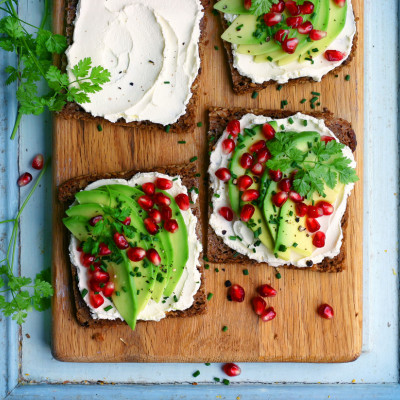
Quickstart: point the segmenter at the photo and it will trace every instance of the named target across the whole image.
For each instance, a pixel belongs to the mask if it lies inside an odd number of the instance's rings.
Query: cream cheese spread
[[[71,71],[72,67],[85,57],[91,57],[93,66],[100,65],[109,70],[111,74],[111,79],[100,92],[89,94],[90,102],[81,104],[85,111],[114,122],[122,118],[127,122],[146,120],[164,125],[175,123],[186,111],[186,107],[192,95],[191,87],[198,74],[200,66],[199,46],[200,34],[200,22],[203,16],[202,7],[199,0],[80,0],[78,4],[72,45],[66,51],[68,62],[67,70],[71,83],[76,80]]]
[[[307,261],[311,261],[315,264],[319,263],[325,258],[332,258],[338,255],[342,244],[343,236],[341,221],[347,206],[347,199],[354,187],[354,183],[346,185],[342,196],[338,196],[334,205],[334,212],[329,216],[324,216],[318,219],[321,226],[321,230],[326,236],[325,246],[314,250],[310,257],[304,258],[300,257],[287,261],[275,257],[272,251],[263,245],[253,246],[256,241],[253,233],[236,215],[230,223],[217,212],[222,207],[230,207],[228,191],[228,185],[224,183],[215,176],[215,172],[220,168],[227,167],[232,154],[225,155],[222,150],[222,142],[229,134],[225,131],[215,146],[210,158],[209,173],[213,192],[218,195],[212,197],[213,212],[209,222],[217,235],[221,237],[225,244],[239,253],[259,262],[266,262],[270,265],[276,267],[289,264],[299,267],[307,267]],[[314,118],[297,112],[292,118],[293,124],[289,123],[288,118],[275,120],[279,126],[283,125],[285,129],[296,132],[309,131],[316,131],[322,136],[329,136],[338,140],[334,133],[326,127],[324,120]],[[247,113],[240,121],[241,130],[273,120],[271,118]],[[350,166],[355,168],[356,164],[354,157],[350,148],[346,146],[342,151],[344,156],[351,160]],[[231,240],[234,236],[239,236],[243,240]],[[302,123],[307,120],[307,127]]]
[[[165,317],[165,312],[180,310],[184,310],[192,306],[194,300],[194,296],[200,287],[201,279],[200,273],[197,267],[200,265],[199,258],[202,249],[202,245],[198,239],[196,233],[197,218],[190,209],[181,212],[188,231],[188,235],[189,257],[181,277],[172,295],[164,302],[157,303],[151,299],[147,305],[138,316],[137,320],[158,321]],[[105,179],[94,182],[87,186],[84,190],[92,190],[105,185],[119,184],[128,185],[133,187],[148,182],[152,182],[158,177],[172,179],[172,178],[164,174],[152,172],[153,173],[139,173],[134,176],[128,181],[121,179]],[[70,258],[73,265],[76,266],[79,281],[78,286],[81,293],[84,289],[89,290],[88,283],[88,269],[81,264],[80,259],[80,252],[77,250],[78,242],[76,238],[72,236],[69,248]],[[87,294],[84,299],[90,310],[91,314],[94,319],[123,319],[114,306],[109,312],[103,309],[112,304],[106,297],[102,306],[96,309],[91,306]],[[188,193],[187,189],[182,183],[180,177],[174,177],[173,187],[167,191],[173,198],[180,193]],[[177,301],[173,300],[175,294]]]

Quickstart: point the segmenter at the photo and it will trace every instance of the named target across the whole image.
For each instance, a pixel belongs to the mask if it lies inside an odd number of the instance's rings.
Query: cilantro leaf
[[[72,68],[72,72],[76,78],[83,78],[87,76],[91,67],[92,62],[90,57],[88,57],[81,60]]]

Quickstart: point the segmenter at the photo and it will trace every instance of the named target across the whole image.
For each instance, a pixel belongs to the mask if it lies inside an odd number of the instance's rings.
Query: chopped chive
[[[110,309],[114,308],[110,305],[106,307],[103,309],[106,311],[112,310]]]
[[[218,10],[214,9],[213,8],[212,13],[213,15],[218,16],[219,14]]]
[[[278,92],[279,91],[283,88],[283,85],[278,85],[277,88]]]
[[[294,242],[292,246],[296,248],[298,245],[296,242],[295,243]]]
[[[244,269],[243,271],[243,275],[247,275],[245,276],[249,275],[249,273],[248,269]]]
[[[88,292],[88,290],[87,289],[83,289],[81,293],[82,297],[85,297]]]
[[[312,52],[317,52],[320,50],[318,48],[314,48],[313,47]]]
[[[281,275],[279,271],[278,273],[275,274],[277,275],[275,275],[277,279],[281,279]]]
[[[164,84],[170,84],[170,81],[164,81]]]
[[[198,158],[199,157],[195,156],[193,157],[188,161],[192,162],[195,162]]]
[[[220,198],[220,195],[216,193],[215,192],[214,197],[219,198]]]
[[[237,236],[229,236],[229,239],[235,241],[237,238]]]
[[[97,129],[100,133],[103,129],[101,125],[97,125]]]
[[[116,296],[120,296],[120,292],[118,291],[115,292]]]
[[[165,128],[165,132],[169,133],[171,128],[170,124],[169,126],[168,124]]]
[[[201,175],[201,173],[197,173],[196,172],[195,177],[200,177]]]
[[[204,268],[207,269],[211,268],[210,267],[210,265],[209,264],[205,264]]]
[[[225,332],[229,329],[228,328],[227,326],[223,326],[222,331]]]
[[[225,385],[229,385],[230,383],[231,382],[227,379],[223,379],[222,383]]]
[[[186,144],[186,141],[184,140],[180,140],[182,141],[178,141],[178,144]]]
[[[289,214],[289,216],[293,216],[293,211],[290,211]]]
[[[174,298],[174,302],[178,302],[178,299],[176,295],[174,295],[173,300]]]
[[[213,298],[213,293],[209,292],[211,293],[208,293],[207,298],[208,301],[211,300],[212,296]]]
[[[267,60],[271,62],[273,61],[273,58],[271,56],[267,56]]]
[[[122,286],[122,289],[126,294],[127,290],[125,286]]]
[[[293,118],[290,117],[288,120],[290,124],[293,124],[294,122]]]
[[[318,92],[311,92],[312,95],[316,96],[320,96],[320,93]]]
[[[218,51],[219,49],[219,47],[215,45],[214,48],[214,49]]]
[[[213,378],[215,382],[220,382],[220,378],[215,377]]]
[[[315,96],[316,97],[314,97],[310,100],[311,104],[312,104],[319,100],[319,98]]]
[[[97,295],[101,293],[97,291],[93,293]]]
[[[208,362],[204,364],[207,366],[210,366],[212,364]]]
[[[302,104],[304,104],[307,100],[304,98],[299,102]]]
[[[259,93],[256,91],[253,92],[251,97],[253,98],[251,99],[256,99],[258,97]]]
[[[219,269],[217,268],[215,268],[215,272],[218,273],[219,271]]]
[[[308,121],[307,120],[303,120],[303,125],[306,126],[308,125]]]
[[[350,75],[346,75],[345,78],[346,81],[350,81],[351,77]]]
[[[203,256],[203,260],[205,261],[209,261],[208,257],[207,256]]]
[[[192,377],[196,377],[200,375],[200,371],[198,370],[196,371],[192,374],[194,376]]]
[[[197,125],[197,127],[202,127],[203,123],[202,125],[202,122],[198,122]]]
[[[287,100],[282,100],[281,103],[281,109],[284,109],[285,106],[288,105],[288,104]]]

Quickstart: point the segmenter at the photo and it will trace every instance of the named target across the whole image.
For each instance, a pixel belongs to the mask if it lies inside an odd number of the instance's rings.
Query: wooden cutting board
[[[220,37],[221,32],[218,19],[208,10],[207,46],[202,66],[201,86],[196,121],[204,123],[193,132],[179,135],[163,132],[121,128],[105,123],[101,133],[92,122],[69,121],[56,117],[54,124],[54,142],[53,171],[54,175],[53,232],[53,281],[55,288],[53,303],[53,354],[58,360],[88,362],[224,362],[231,361],[345,362],[354,360],[360,355],[362,343],[362,317],[363,147],[363,20],[358,21],[358,49],[352,64],[339,73],[337,78],[331,76],[318,83],[308,83],[278,90],[274,87],[262,91],[254,100],[250,94],[238,96],[232,92],[229,71]],[[208,313],[203,316],[184,319],[168,319],[158,323],[140,322],[134,332],[125,326],[102,329],[81,327],[75,320],[70,287],[70,267],[67,250],[68,237],[61,223],[63,208],[56,199],[56,187],[65,180],[82,174],[107,172],[188,162],[192,156],[198,156],[198,169],[204,178],[207,167],[206,136],[207,124],[207,106],[279,108],[281,100],[288,99],[287,110],[310,111],[309,101],[300,105],[301,98],[312,99],[311,91],[321,92],[321,107],[327,107],[338,116],[351,121],[357,134],[358,145],[356,155],[358,163],[357,171],[360,178],[349,201],[350,215],[348,239],[346,243],[348,258],[347,271],[332,274],[280,269],[281,279],[276,279],[274,268],[249,265],[211,265],[206,272],[206,291],[215,294],[208,304]],[[280,293],[267,302],[278,312],[275,321],[264,323],[251,311],[250,300],[257,285],[269,282]],[[229,280],[244,286],[247,295],[245,303],[227,302],[224,281]],[[316,315],[316,307],[323,302],[331,304],[335,311],[335,318],[329,322]],[[63,1],[55,1],[55,25],[57,33],[63,31]],[[353,0],[356,16],[363,16],[363,0]],[[199,187],[204,217],[206,212],[205,187]],[[248,277],[242,274],[247,267],[249,271]],[[203,218],[203,232],[208,222]],[[224,324],[229,328],[226,332],[221,331]],[[178,140],[186,140],[187,144],[178,144]],[[344,79],[349,73],[350,81]]]

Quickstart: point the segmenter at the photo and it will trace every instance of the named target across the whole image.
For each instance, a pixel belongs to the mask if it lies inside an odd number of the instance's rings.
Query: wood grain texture
[[[208,362],[245,361],[336,362],[352,361],[360,355],[362,343],[362,218],[363,194],[362,186],[363,116],[363,20],[358,21],[359,42],[355,60],[340,72],[338,78],[331,76],[318,83],[307,83],[277,90],[273,87],[263,90],[255,100],[249,95],[237,96],[232,92],[228,65],[220,38],[221,30],[217,18],[208,10],[208,43],[205,53],[197,113],[197,121],[203,121],[203,126],[185,134],[168,134],[164,132],[122,128],[104,123],[103,132],[98,132],[96,124],[56,118],[54,124],[54,188],[67,179],[81,174],[105,172],[188,162],[193,155],[198,156],[198,169],[206,179],[206,114],[209,106],[279,109],[281,100],[288,99],[287,110],[310,110],[309,103],[300,104],[301,98],[312,99],[311,91],[321,92],[321,107],[327,107],[338,116],[350,120],[357,135],[358,145],[356,155],[360,180],[349,202],[350,212],[349,239],[346,243],[348,256],[347,270],[337,274],[322,274],[309,271],[281,270],[282,280],[275,279],[275,269],[251,265],[211,265],[206,273],[207,291],[215,294],[208,305],[208,314],[188,319],[172,319],[154,323],[139,323],[135,332],[126,326],[107,328],[82,328],[76,321],[70,293],[70,267],[66,250],[68,238],[61,222],[63,208],[54,195],[53,252],[53,280],[55,291],[53,302],[53,354],[58,360],[89,362]],[[278,296],[268,300],[268,304],[275,307],[278,314],[274,321],[264,324],[253,314],[249,301],[260,283],[270,283],[279,291]],[[244,303],[227,302],[224,282],[228,279],[245,287],[247,297]],[[316,316],[316,307],[323,302],[331,304],[335,310],[335,318],[330,322]],[[56,30],[61,33],[63,22],[63,1],[55,1],[54,18]],[[353,0],[356,16],[362,16],[363,0]],[[206,186],[200,188],[202,207],[206,209]],[[207,221],[203,212],[203,232],[206,232]],[[249,268],[249,276],[244,276],[242,270]],[[343,78],[348,74],[352,75],[349,82]],[[228,326],[228,332],[221,332],[224,325]],[[178,140],[186,140],[186,144],[177,144]]]

